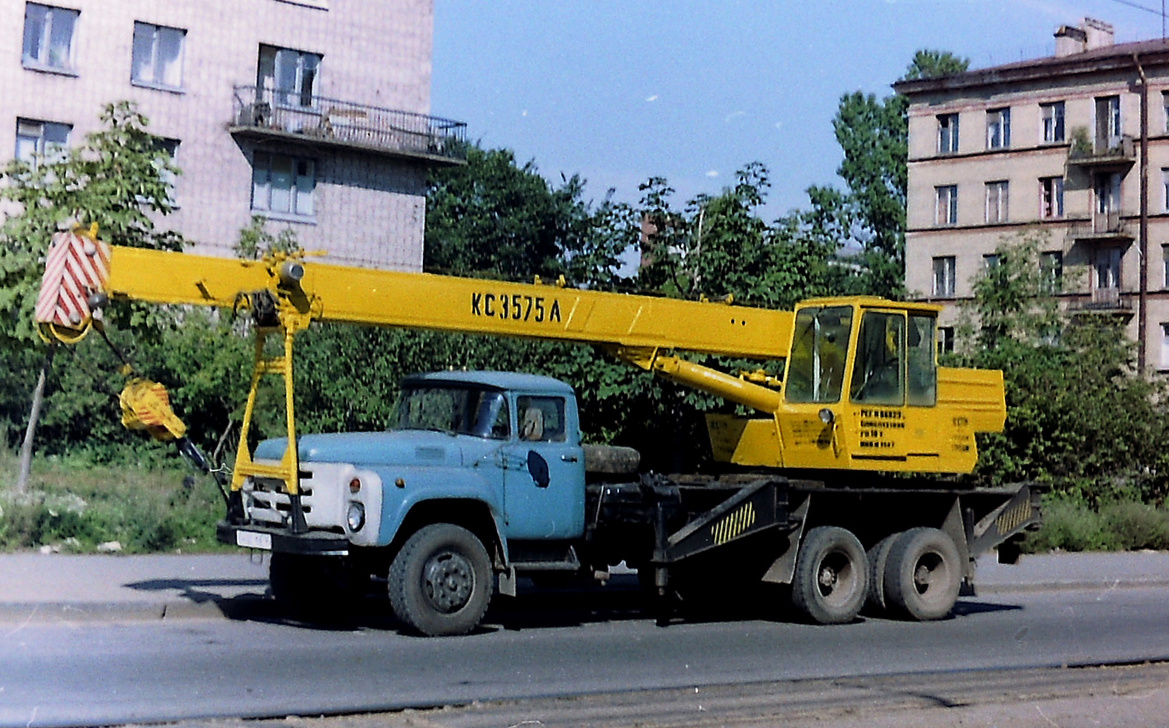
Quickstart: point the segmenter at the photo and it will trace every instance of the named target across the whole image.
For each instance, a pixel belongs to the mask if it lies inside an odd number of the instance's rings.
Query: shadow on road
[[[531,582],[521,579],[517,598],[495,597],[477,633],[575,627],[590,624],[652,619],[659,627],[681,624],[757,621],[798,623],[804,621],[790,606],[788,589],[769,585],[748,590],[714,589],[688,592],[687,596],[663,601],[639,588],[636,575],[615,575],[605,587],[578,584],[552,588],[536,588]],[[286,625],[322,631],[349,631],[367,629],[412,634],[394,617],[382,582],[374,582],[370,592],[363,597],[341,602],[327,613],[293,614],[272,599],[266,580],[160,579],[127,584],[135,590],[172,592],[194,604],[214,603],[227,619]],[[959,600],[950,619],[959,619],[980,614],[1018,610],[1018,605],[976,601],[968,598]],[[862,614],[858,622],[885,617]]]

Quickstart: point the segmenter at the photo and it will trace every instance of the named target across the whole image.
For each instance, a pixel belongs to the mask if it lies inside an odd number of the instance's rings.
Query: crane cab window
[[[908,404],[912,406],[935,406],[937,398],[937,373],[935,340],[937,335],[936,318],[932,316],[912,314],[908,318]]]
[[[797,312],[792,348],[787,367],[785,397],[789,403],[836,403],[841,398],[853,312],[850,306],[805,307]]]
[[[852,402],[876,405],[888,405],[935,406],[937,396],[937,369],[934,343],[936,336],[936,318],[931,315],[876,312],[871,311],[864,314],[858,339],[857,351],[850,388]]]
[[[861,323],[850,389],[850,395],[853,402],[877,405],[904,405],[906,319],[902,313],[865,312]]]

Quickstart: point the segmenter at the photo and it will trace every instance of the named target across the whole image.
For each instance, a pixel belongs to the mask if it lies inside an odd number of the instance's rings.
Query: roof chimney
[[[1062,57],[1113,45],[1114,41],[1114,30],[1112,25],[1092,18],[1084,18],[1080,26],[1062,26],[1055,32],[1056,44],[1056,57]]]
[[[1098,20],[1090,18],[1084,18],[1081,27],[1085,32],[1087,37],[1086,42],[1086,50],[1092,50],[1097,48],[1113,46],[1114,42],[1114,29],[1111,24]]]

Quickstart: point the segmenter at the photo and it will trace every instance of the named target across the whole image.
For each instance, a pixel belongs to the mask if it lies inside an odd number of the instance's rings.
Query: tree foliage
[[[834,133],[843,153],[843,160],[837,172],[847,185],[847,191],[835,197],[824,187],[812,187],[809,191],[811,205],[822,216],[834,215],[839,219],[838,227],[859,247],[857,261],[864,271],[863,287],[867,292],[894,298],[904,296],[904,278],[908,145],[907,98],[897,94],[881,99],[858,91],[842,95],[833,123]],[[928,78],[965,71],[969,62],[942,51],[918,50],[901,80]]]
[[[1136,373],[1133,344],[1125,334],[1123,322],[1101,314],[1068,314],[1061,312],[1038,262],[1042,237],[1032,234],[1006,240],[997,248],[998,263],[981,274],[974,284],[974,295],[962,339],[977,343],[960,358],[966,365],[1004,370],[1009,415],[1004,433],[985,438],[977,474],[982,481],[996,484],[1038,479],[1093,505],[1122,497],[1162,501],[1169,485],[1169,458],[1161,445],[1168,434],[1166,392],[1163,384]]]
[[[100,117],[103,128],[86,136],[84,144],[29,161],[13,160],[0,174],[0,199],[15,207],[16,212],[7,216],[0,230],[0,337],[28,343],[35,342],[33,311],[43,269],[41,263],[54,233],[62,222],[71,219],[87,224],[98,223],[101,237],[122,246],[175,250],[182,248],[181,234],[158,227],[156,220],[174,210],[166,173],[178,174],[168,155],[148,129],[148,120],[128,101],[105,106]],[[137,316],[122,315],[121,323],[141,324],[145,317],[140,308]]]

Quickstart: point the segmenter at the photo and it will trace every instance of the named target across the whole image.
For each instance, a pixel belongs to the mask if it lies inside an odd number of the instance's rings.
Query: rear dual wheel
[[[810,529],[804,538],[799,551],[792,583],[792,602],[796,609],[813,622],[821,624],[838,624],[851,622],[856,618],[867,596],[868,570],[865,550],[855,535],[845,529],[829,525]]]
[[[953,539],[940,529],[920,527],[911,529],[898,536],[888,548],[882,581],[885,605],[891,612],[922,621],[942,619],[950,614],[958,597],[962,576],[961,557]]]

